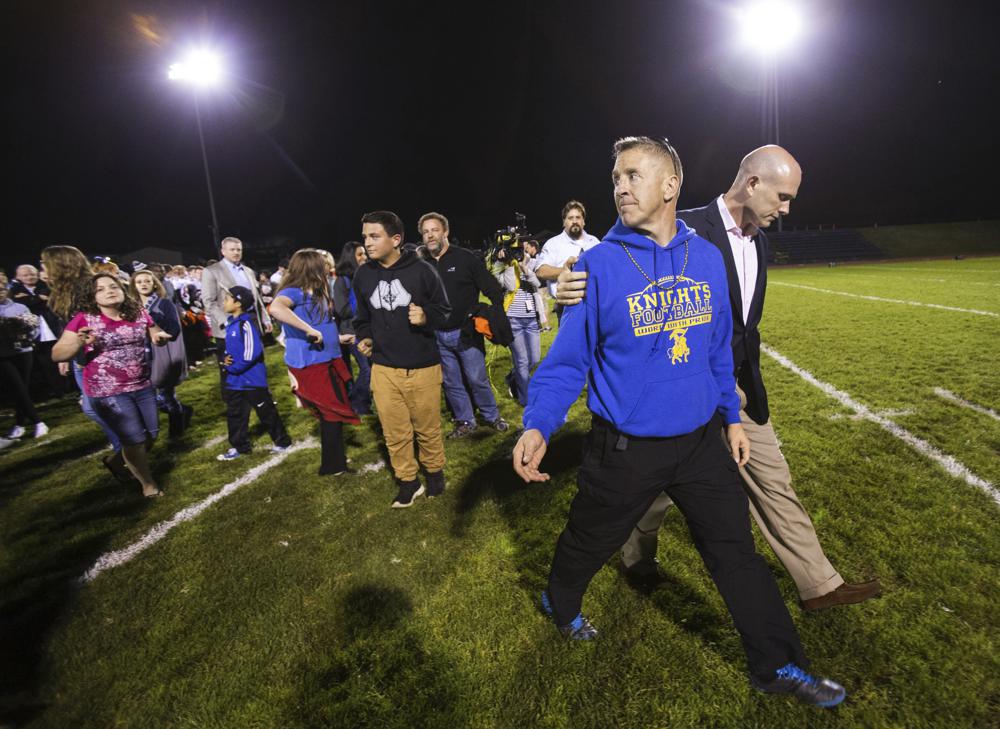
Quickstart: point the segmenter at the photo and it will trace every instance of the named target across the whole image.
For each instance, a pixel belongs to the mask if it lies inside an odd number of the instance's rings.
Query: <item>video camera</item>
[[[527,238],[528,234],[525,214],[514,212],[514,225],[499,229],[494,233],[492,242],[488,247],[490,260],[496,260],[508,262],[514,261],[521,262],[524,258],[523,240]]]

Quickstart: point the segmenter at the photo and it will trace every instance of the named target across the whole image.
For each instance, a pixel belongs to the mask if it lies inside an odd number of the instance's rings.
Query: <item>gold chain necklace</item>
[[[635,267],[650,284],[662,290],[669,290],[675,287],[683,277],[688,263],[689,243],[686,239],[684,242],[684,260],[680,274],[675,276],[673,283],[669,286],[664,287],[650,277],[645,272],[633,256],[627,245],[622,241],[618,241]]]

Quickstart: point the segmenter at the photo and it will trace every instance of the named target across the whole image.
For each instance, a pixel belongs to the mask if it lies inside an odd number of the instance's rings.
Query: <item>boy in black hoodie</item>
[[[434,330],[442,326],[450,314],[451,308],[437,271],[412,253],[402,251],[403,225],[397,214],[387,211],[376,211],[362,216],[362,240],[370,261],[358,269],[353,282],[357,307],[353,323],[360,352],[373,358],[371,387],[394,473],[400,487],[392,508],[408,508],[425,490],[418,478],[419,464],[427,471],[427,497],[434,497],[443,493],[445,456],[440,417],[442,371]],[[418,457],[414,456],[413,437],[417,439]]]

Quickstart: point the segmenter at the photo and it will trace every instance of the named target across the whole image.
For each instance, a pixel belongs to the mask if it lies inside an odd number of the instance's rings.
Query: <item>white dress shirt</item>
[[[759,263],[755,243],[752,236],[745,236],[729,211],[721,194],[717,201],[723,224],[726,229],[735,265],[740,288],[740,294],[742,305],[742,318],[745,325],[749,314],[752,300],[754,296]]]
[[[537,266],[546,265],[562,268],[570,257],[579,257],[582,253],[601,242],[597,238],[583,231],[579,239],[572,239],[565,230],[561,233],[547,240],[537,258]],[[548,281],[549,294],[555,299],[557,281]]]
[[[236,285],[245,287],[253,291],[254,287],[251,282],[242,264],[235,264],[224,258],[223,261],[228,267]]]

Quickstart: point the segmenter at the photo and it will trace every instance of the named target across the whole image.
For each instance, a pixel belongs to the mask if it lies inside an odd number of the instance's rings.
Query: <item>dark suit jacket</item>
[[[32,294],[18,279],[12,279],[9,285],[9,295],[12,300],[26,306],[32,314],[42,317],[57,338],[61,335],[64,324],[48,307],[46,299],[40,297],[50,297],[50,289],[44,281],[38,281]]]
[[[765,424],[769,418],[769,412],[766,392],[760,371],[760,337],[758,326],[761,319],[766,289],[768,248],[765,234],[761,231],[754,237],[758,260],[758,270],[756,283],[747,321],[743,320],[741,291],[732,251],[716,198],[705,207],[677,212],[677,216],[721,251],[726,267],[733,323],[732,349],[737,383],[747,396],[746,412],[757,424]]]

